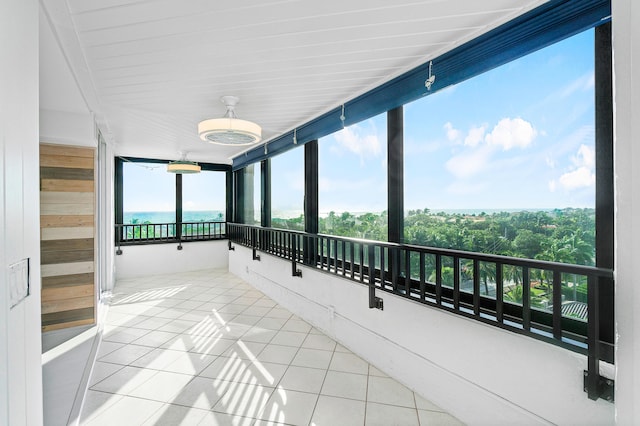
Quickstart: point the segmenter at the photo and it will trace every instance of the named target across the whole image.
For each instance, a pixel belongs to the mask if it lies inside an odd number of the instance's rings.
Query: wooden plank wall
[[[94,242],[95,226],[95,149],[56,145],[40,144],[40,197],[42,296],[42,329],[45,331],[95,323],[95,246]]]

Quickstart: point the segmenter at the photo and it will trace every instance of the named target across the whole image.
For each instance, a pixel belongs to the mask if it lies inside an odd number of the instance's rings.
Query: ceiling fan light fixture
[[[237,146],[242,145],[248,145],[258,143],[262,137],[262,130],[259,125],[250,121],[239,119],[236,117],[234,109],[240,98],[233,96],[222,96],[221,101],[227,106],[227,111],[224,117],[205,120],[198,123],[198,133],[200,138],[205,141],[216,144]]]
[[[184,160],[180,160],[178,161],[174,161],[167,164],[167,171],[171,173],[182,174],[187,174],[200,173],[202,167],[198,163]]]

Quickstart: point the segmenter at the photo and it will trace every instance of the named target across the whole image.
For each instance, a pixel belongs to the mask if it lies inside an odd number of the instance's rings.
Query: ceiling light
[[[201,139],[210,143],[226,145],[245,145],[257,143],[261,140],[262,131],[260,126],[255,123],[237,118],[234,109],[240,98],[233,96],[222,96],[221,101],[227,106],[227,111],[224,117],[220,118],[204,120],[198,124],[198,133]]]
[[[186,153],[181,153],[181,160],[171,162],[167,164],[167,171],[171,173],[182,174],[189,174],[198,173],[201,171],[201,167],[198,163],[189,161],[186,160]]]

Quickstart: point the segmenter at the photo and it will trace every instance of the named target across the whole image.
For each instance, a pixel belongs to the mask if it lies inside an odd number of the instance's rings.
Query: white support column
[[[638,260],[640,256],[640,170],[640,85],[640,69],[638,65],[640,58],[640,3],[636,0],[612,0],[614,91],[614,159],[616,210],[615,230],[616,236],[616,326],[617,338],[616,361],[617,368],[616,381],[616,423],[622,425],[640,424],[640,318],[640,281],[638,277]]]
[[[38,2],[34,0],[1,0],[0,5],[0,103],[0,425],[42,425],[43,419],[41,358],[40,305],[39,184],[38,111],[39,101]],[[29,259],[30,293],[11,308],[9,292],[10,265],[22,264],[25,259]],[[14,275],[13,282],[23,286],[23,275]]]

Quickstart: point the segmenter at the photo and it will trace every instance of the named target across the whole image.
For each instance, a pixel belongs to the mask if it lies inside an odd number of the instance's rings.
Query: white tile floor
[[[119,281],[112,299],[100,348],[81,416],[81,424],[92,425],[437,425],[459,425],[459,421],[389,377],[240,279],[222,269],[175,275],[166,275]]]

